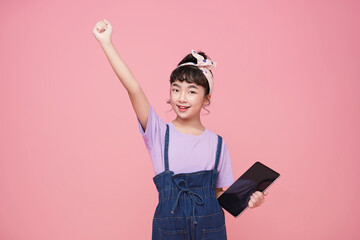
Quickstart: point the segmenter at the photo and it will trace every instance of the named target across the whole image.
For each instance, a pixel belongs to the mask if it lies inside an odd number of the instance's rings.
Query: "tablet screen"
[[[273,182],[281,175],[260,162],[256,162],[225,191],[218,199],[220,205],[227,211],[231,214],[236,217],[245,209],[248,207],[248,203],[252,194],[256,191],[260,191],[262,192]]]

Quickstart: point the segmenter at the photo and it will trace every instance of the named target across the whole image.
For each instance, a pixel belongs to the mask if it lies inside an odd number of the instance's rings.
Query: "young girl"
[[[177,115],[176,119],[166,124],[155,112],[141,88],[139,84],[118,54],[111,42],[112,27],[108,21],[104,19],[96,24],[93,30],[94,35],[101,45],[116,74],[127,91],[138,120],[139,129],[151,158],[156,175],[153,179],[159,194],[159,201],[153,218],[152,239],[212,239],[223,240],[227,238],[226,233],[224,213],[218,202],[217,198],[224,192],[223,188],[231,185],[234,181],[229,154],[225,141],[218,135],[205,128],[202,124],[200,118],[200,112],[202,108],[210,103],[211,94],[213,90],[213,78],[211,70],[215,68],[216,63],[212,61],[202,52],[191,51],[178,65],[176,69],[170,75],[170,98],[168,102]],[[258,191],[252,195],[248,204],[250,208],[256,207],[263,203],[264,195]]]

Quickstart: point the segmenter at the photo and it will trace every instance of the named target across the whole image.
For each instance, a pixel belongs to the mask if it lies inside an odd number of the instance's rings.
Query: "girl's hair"
[[[204,107],[210,105],[210,99],[208,98],[210,89],[209,84],[207,79],[200,69],[196,66],[190,65],[183,65],[185,66],[178,67],[174,69],[170,76],[170,85],[177,80],[181,82],[185,81],[188,83],[194,83],[197,85],[203,86],[205,90],[204,98],[207,98],[208,102],[203,108],[209,113],[209,110],[208,110]],[[191,53],[187,55],[178,63],[178,66],[184,63],[190,62],[197,63],[197,60]],[[197,53],[201,55],[206,59],[210,58],[204,53],[205,52],[200,51]],[[166,102],[170,104],[170,99]],[[211,73],[212,74],[211,70],[209,70]]]

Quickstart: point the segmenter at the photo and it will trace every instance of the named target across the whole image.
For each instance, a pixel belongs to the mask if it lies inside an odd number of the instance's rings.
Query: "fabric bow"
[[[215,68],[216,66],[216,62],[214,62],[208,59],[206,59],[201,55],[199,54],[194,50],[192,48],[191,52],[193,56],[197,59],[197,63],[190,62],[184,63],[178,66],[178,67],[186,65],[193,65],[198,67],[203,73],[207,79],[209,84],[210,90],[209,92],[212,93],[213,87],[213,78],[211,72],[208,70],[211,70]]]
[[[178,194],[172,209],[171,212],[173,214],[176,207],[178,205],[179,199],[182,193],[188,193],[191,198],[193,202],[193,205],[192,214],[194,218],[193,224],[197,224],[197,222],[195,216],[195,203],[198,204],[202,205],[204,203],[204,199],[198,194],[194,192],[188,187],[188,183],[183,179],[181,179],[178,181],[176,181],[173,177],[173,180],[180,190]],[[198,200],[194,197],[196,196],[200,201],[196,201]],[[182,187],[181,183],[185,184]]]

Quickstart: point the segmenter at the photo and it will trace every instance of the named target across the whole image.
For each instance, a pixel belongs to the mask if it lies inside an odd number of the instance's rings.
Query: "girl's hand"
[[[264,196],[265,196],[269,193],[265,192],[263,193],[259,191],[254,192],[251,196],[250,199],[250,201],[248,202],[248,206],[251,208],[254,208],[260,206],[265,200]]]
[[[107,43],[111,43],[112,25],[111,27],[110,23],[105,19],[102,21],[97,22],[93,30],[93,33],[95,37],[99,42],[101,44]]]

